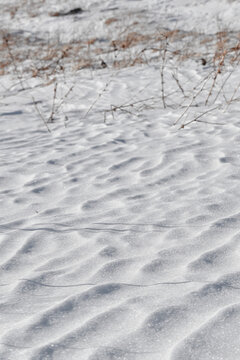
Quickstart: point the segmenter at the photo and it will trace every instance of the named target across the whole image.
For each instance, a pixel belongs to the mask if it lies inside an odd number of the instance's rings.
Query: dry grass
[[[54,121],[56,112],[57,88],[57,79],[59,74],[66,77],[68,73],[77,72],[87,69],[99,69],[120,70],[131,66],[156,64],[159,68],[159,82],[161,86],[161,93],[156,101],[161,102],[163,109],[173,105],[177,93],[180,99],[177,105],[179,109],[184,109],[176,122],[180,124],[182,128],[195,121],[200,123],[203,115],[215,110],[215,104],[232,74],[239,65],[240,59],[240,34],[225,30],[212,35],[207,35],[195,32],[188,32],[177,29],[173,30],[165,29],[157,29],[151,32],[146,29],[145,19],[136,19],[129,17],[128,24],[115,16],[105,19],[103,23],[105,27],[107,36],[104,41],[96,35],[83,36],[79,39],[67,43],[60,41],[57,36],[52,36],[48,39],[40,38],[33,38],[22,33],[12,33],[5,29],[0,30],[0,49],[1,53],[0,68],[0,76],[11,74],[18,78],[23,89],[24,77],[40,78],[43,84],[54,83],[53,100],[51,113],[47,116],[41,115],[45,125]],[[186,61],[191,61],[209,69],[207,78],[196,87],[189,90],[185,88],[178,76],[177,69]],[[21,12],[26,11],[30,17],[35,17],[45,0],[38,1],[34,7],[29,7],[29,0],[21,0],[21,5],[10,6],[3,9],[13,19]],[[211,106],[198,115],[192,120],[184,121],[192,106],[197,106],[198,98],[203,97],[203,93],[205,106]],[[113,114],[120,111],[129,111],[130,107],[138,106],[138,110],[143,109],[145,102],[142,104],[136,103],[125,106],[118,106],[112,105],[104,112]],[[173,97],[169,96],[168,82],[170,78],[174,80],[176,88],[173,92]],[[238,89],[233,89],[233,95],[226,101],[227,105],[235,100]],[[223,81],[223,74],[229,73]],[[40,112],[36,102],[35,107]],[[59,16],[55,14],[51,13],[51,16]],[[146,106],[150,106],[148,100]]]
[[[31,36],[28,37],[23,34],[14,34],[2,29],[0,32],[0,47],[1,55],[0,70],[2,75],[12,72],[12,60],[6,45],[6,40],[17,65],[25,73],[30,73],[35,77],[44,77],[48,78],[55,75],[64,68],[64,70],[76,71],[87,68],[101,68],[102,59],[109,68],[122,68],[139,64],[144,64],[153,62],[162,62],[162,57],[167,44],[168,59],[173,58],[180,63],[190,59],[198,61],[202,59],[216,68],[219,74],[226,63],[233,63],[238,61],[240,48],[240,35],[225,31],[210,36],[194,32],[185,32],[178,30],[157,30],[151,34],[140,30],[144,25],[136,21],[122,29],[118,18],[109,18],[105,20],[105,26],[110,29],[108,37],[103,44],[97,36],[86,38],[68,43],[61,42],[53,37],[47,40],[40,38],[36,38],[34,42]],[[12,16],[19,10],[15,8],[11,8]],[[26,61],[26,59],[31,59],[31,61]]]

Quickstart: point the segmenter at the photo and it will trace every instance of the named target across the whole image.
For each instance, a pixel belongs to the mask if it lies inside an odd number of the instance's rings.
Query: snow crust
[[[155,107],[151,101],[136,115],[135,110],[111,113],[111,104],[119,105],[153,97],[161,93],[160,72],[156,64],[142,64],[112,72],[108,69],[82,70],[59,80],[60,102],[73,83],[75,87],[64,104],[64,113],[50,127],[49,134],[34,106],[36,100],[42,112],[49,113],[53,95],[53,84],[38,86],[38,80],[28,77],[27,83],[30,88],[21,89],[13,73],[0,77],[0,238],[0,360],[30,359],[85,360],[240,360],[240,266],[240,136],[239,101],[206,116],[208,123],[196,123],[181,130],[173,125],[182,113],[173,107]],[[238,1],[173,0],[125,1],[63,1],[49,0],[40,7],[38,16],[30,18],[24,9],[19,11],[12,22],[8,13],[1,17],[2,28],[12,31],[28,32],[41,37],[58,32],[64,41],[70,41],[86,33],[106,37],[105,19],[121,14],[134,12],[146,19],[146,28],[153,29],[158,25],[169,29],[194,30],[209,34],[228,28],[235,32],[239,31],[240,6]],[[179,76],[190,85],[198,82],[208,70],[198,62],[187,61],[179,70]],[[51,11],[67,10],[81,5],[85,12],[77,16],[57,18],[48,16]],[[224,95],[229,96],[239,84],[239,70],[235,71]],[[16,2],[3,0],[0,6],[5,9]],[[170,90],[174,81],[169,79]],[[199,111],[204,111],[201,101]]]

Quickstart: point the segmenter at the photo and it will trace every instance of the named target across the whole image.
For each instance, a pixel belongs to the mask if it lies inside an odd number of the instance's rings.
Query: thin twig
[[[165,94],[164,79],[164,73],[166,58],[167,48],[168,42],[167,44],[167,39],[165,39],[165,45],[162,57],[162,63],[160,77],[161,75],[161,93],[162,101],[164,109],[166,108]]]
[[[185,128],[185,127],[194,122],[200,122],[199,119],[208,113],[209,113],[217,109],[219,109],[219,106],[217,106],[211,109],[207,110],[199,115],[197,117],[182,125],[181,126],[179,129]],[[220,123],[217,125],[221,125]]]
[[[189,104],[184,111],[180,117],[175,121],[174,125],[176,125],[183,117],[187,112],[192,105],[195,100],[200,93],[201,93],[204,88],[206,84],[209,79],[210,74],[209,76],[208,74],[208,76],[203,83],[199,90],[193,95],[191,100]]]
[[[17,67],[16,62],[10,47],[8,38],[6,36],[4,39],[6,46],[7,47],[10,58],[11,58],[14,69],[15,72],[21,86],[22,90],[25,90],[22,80],[22,76],[21,76]]]
[[[224,62],[226,54],[226,52],[225,50],[222,54],[221,58],[218,65],[217,70],[216,70],[214,75],[212,84],[209,92],[205,102],[205,105],[207,105],[209,100],[211,96],[217,80],[219,74],[221,74],[222,68],[224,66]]]
[[[172,73],[172,76],[173,78],[176,82],[178,86],[184,97],[186,97],[183,87],[182,87],[176,74]]]
[[[58,84],[59,83],[55,82],[54,87],[53,98],[52,103],[52,107],[50,115],[47,122],[50,123],[52,123],[54,119],[55,111],[55,107],[57,92],[57,88]]]
[[[103,94],[107,89],[109,85],[112,80],[110,80],[110,81],[106,83],[103,89],[99,94],[98,92],[98,95],[89,108],[83,117],[84,118],[86,118],[89,113],[93,108],[96,104]]]
[[[35,108],[40,117],[41,118],[49,133],[51,133],[51,131],[48,125],[46,120],[40,110],[37,104],[37,102],[33,96],[32,94],[31,97]]]

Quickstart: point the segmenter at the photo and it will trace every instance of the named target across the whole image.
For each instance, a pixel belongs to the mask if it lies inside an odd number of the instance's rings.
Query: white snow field
[[[240,54],[240,1],[214,0],[152,0],[58,1],[2,0],[0,6],[1,59],[0,64],[0,307],[0,360],[240,360],[240,353],[240,73],[239,68]],[[78,7],[83,9],[76,14],[65,14]]]

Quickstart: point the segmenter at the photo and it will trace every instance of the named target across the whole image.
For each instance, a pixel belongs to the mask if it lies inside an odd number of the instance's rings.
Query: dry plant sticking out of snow
[[[123,24],[118,17],[109,17],[104,22],[107,35],[104,41],[96,35],[66,42],[60,40],[58,36],[52,36],[46,39],[41,37],[33,39],[33,34],[27,36],[23,33],[12,33],[2,29],[0,33],[0,48],[2,56],[0,63],[0,75],[12,74],[18,80],[21,91],[29,87],[27,81],[31,78],[36,79],[42,87],[53,84],[53,94],[48,106],[49,110],[47,114],[41,110],[35,98],[31,95],[35,108],[48,130],[51,131],[48,124],[53,122],[61,112],[62,106],[75,86],[69,84],[67,90],[58,97],[58,90],[62,82],[67,83],[67,78],[72,74],[81,74],[82,69],[89,69],[92,73],[105,68],[111,75],[111,80],[106,81],[106,85],[88,109],[85,116],[89,114],[92,109],[97,107],[99,98],[107,91],[109,83],[124,68],[138,66],[154,66],[159,69],[159,76],[160,92],[155,96],[148,96],[147,91],[141,100],[136,98],[129,102],[121,104],[111,104],[102,112],[105,123],[109,113],[114,120],[114,114],[122,112],[137,115],[144,109],[155,107],[171,108],[180,113],[174,124],[182,128],[195,122],[204,122],[204,116],[210,112],[226,108],[232,103],[239,100],[238,92],[240,83],[234,87],[230,96],[226,97],[225,90],[231,82],[232,74],[239,70],[240,52],[240,34],[225,30],[212,35],[208,35],[190,31],[159,29],[152,31],[143,30],[147,27],[138,19],[137,21],[131,13],[129,19],[129,24]],[[201,72],[202,77],[198,83],[186,81],[181,73],[185,65],[194,67],[199,66],[206,70]],[[18,10],[17,6],[11,6],[9,10],[13,21]],[[197,115],[191,114],[191,108],[201,108]],[[37,16],[37,9],[29,11],[29,17]],[[69,119],[64,113],[64,120]],[[26,1],[21,5],[26,6]],[[48,16],[54,16],[50,12]],[[43,0],[38,6],[44,3]]]

